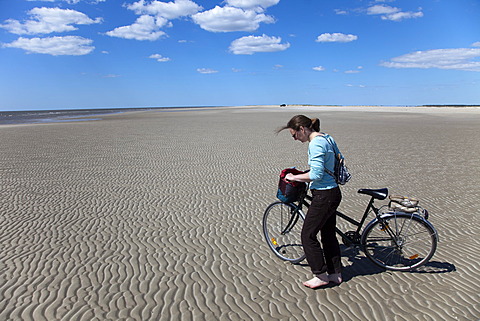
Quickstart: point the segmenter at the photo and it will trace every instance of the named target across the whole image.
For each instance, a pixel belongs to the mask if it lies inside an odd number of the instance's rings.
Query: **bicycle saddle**
[[[369,195],[376,199],[383,200],[388,196],[388,190],[387,188],[384,188],[380,189],[359,189],[357,193]]]

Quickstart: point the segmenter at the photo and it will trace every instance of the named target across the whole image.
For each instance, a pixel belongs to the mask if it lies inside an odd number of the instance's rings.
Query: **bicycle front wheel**
[[[282,202],[275,202],[268,206],[263,217],[263,232],[268,245],[275,255],[281,259],[287,261],[294,263],[298,263],[305,259],[305,256],[301,242],[301,231],[304,220],[304,213],[291,204],[287,204]]]
[[[407,271],[412,270],[428,262],[435,252],[437,245],[437,233],[433,226],[427,221],[417,215],[405,213],[391,213],[371,222],[365,229],[361,241],[366,256],[379,266],[388,270],[403,271]]]

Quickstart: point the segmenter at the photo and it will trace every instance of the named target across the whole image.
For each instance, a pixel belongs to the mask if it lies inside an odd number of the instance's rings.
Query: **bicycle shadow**
[[[420,267],[412,271],[391,271],[380,267],[376,265],[367,257],[364,254],[359,248],[353,247],[348,247],[344,244],[340,244],[342,258],[346,257],[351,264],[343,267],[342,272],[343,282],[347,282],[356,277],[373,275],[387,272],[388,273],[425,273],[432,274],[447,273],[456,271],[455,265],[447,262],[431,261]],[[335,287],[339,285],[331,283],[322,287],[322,289]],[[303,267],[309,267],[308,263],[302,262],[296,264]]]
[[[366,257],[360,249],[353,247],[348,247],[342,244],[340,245],[341,249],[342,257],[346,257],[351,264],[342,268],[342,274],[344,282],[348,281],[356,277],[360,276],[373,275],[386,272],[393,272],[375,265],[368,257]],[[400,273],[425,273],[432,274],[447,273],[456,271],[455,265],[447,262],[429,261],[428,263],[412,271],[405,271]]]

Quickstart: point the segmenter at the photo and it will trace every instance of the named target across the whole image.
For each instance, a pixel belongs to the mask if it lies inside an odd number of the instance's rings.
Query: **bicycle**
[[[388,189],[359,189],[358,193],[372,196],[360,221],[354,219],[342,213],[337,211],[336,216],[356,226],[355,231],[342,232],[337,226],[336,231],[346,246],[360,248],[373,263],[387,270],[402,271],[409,271],[427,263],[434,254],[437,246],[438,238],[437,231],[428,220],[428,211],[419,207],[416,212],[411,213],[389,210],[387,205],[377,208],[374,204],[374,200],[385,200],[388,195]],[[270,248],[276,256],[283,260],[296,264],[304,260],[305,256],[301,242],[300,235],[305,215],[302,209],[303,206],[309,207],[312,199],[307,189],[296,203],[285,203],[278,201],[271,204],[266,208],[263,218],[263,233]],[[362,232],[362,228],[370,212],[374,214],[375,218],[369,222]]]

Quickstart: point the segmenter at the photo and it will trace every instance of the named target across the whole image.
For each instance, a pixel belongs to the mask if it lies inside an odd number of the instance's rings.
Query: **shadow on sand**
[[[356,276],[367,275],[372,275],[385,272],[393,273],[392,272],[376,265],[357,248],[353,247],[346,247],[345,245],[341,245],[342,256],[347,258],[352,264],[343,268],[342,274],[345,282]],[[432,273],[430,274],[447,273],[456,271],[456,266],[448,262],[430,261],[425,264],[426,265],[421,266],[414,270],[402,272],[400,273]]]
[[[412,271],[399,272],[387,270],[376,265],[357,248],[353,247],[347,247],[342,244],[341,246],[342,257],[346,257],[351,264],[342,269],[343,282],[347,282],[355,277],[361,276],[372,275],[383,273],[426,273],[433,274],[453,272],[457,270],[453,264],[446,262],[430,261],[426,264]],[[330,284],[320,288],[329,288],[337,286],[337,285],[330,283]],[[308,263],[304,262],[297,264],[301,266],[308,267]]]

